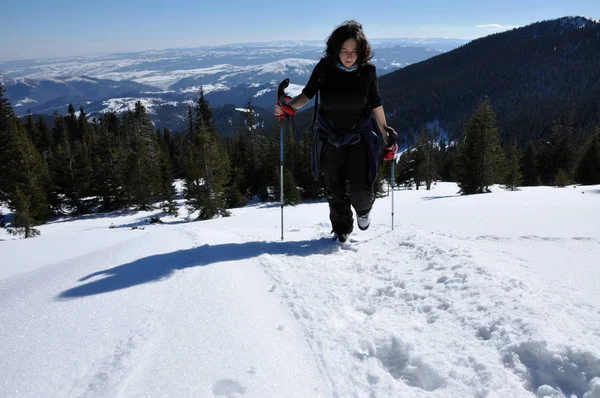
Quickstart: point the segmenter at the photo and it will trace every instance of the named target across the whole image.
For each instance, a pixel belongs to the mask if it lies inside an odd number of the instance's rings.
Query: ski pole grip
[[[277,92],[277,100],[280,106],[284,104],[283,100],[285,96],[286,98],[285,90],[289,85],[289,78],[286,78],[279,84]]]

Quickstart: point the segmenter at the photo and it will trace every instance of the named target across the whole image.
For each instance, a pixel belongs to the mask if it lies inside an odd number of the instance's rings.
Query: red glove
[[[288,96],[283,96],[280,100],[281,108],[284,113],[279,115],[278,117],[279,119],[283,119],[287,118],[296,114],[296,109],[295,109],[287,103],[292,100],[292,98]]]
[[[389,126],[383,127],[388,134],[387,144],[389,145],[383,150],[383,159],[389,161],[393,160],[396,153],[398,149],[397,142],[398,138],[398,134],[396,132],[393,128]]]
[[[383,153],[382,155],[384,160],[392,161],[398,149],[398,148],[397,144],[393,144],[392,146],[384,148]]]

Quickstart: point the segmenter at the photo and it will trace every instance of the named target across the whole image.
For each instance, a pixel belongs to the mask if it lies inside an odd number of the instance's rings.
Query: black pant
[[[368,172],[369,166],[367,148],[363,140],[357,144],[338,148],[328,142],[324,143],[321,154],[321,167],[324,173],[333,232],[347,234],[352,232],[354,222],[351,207],[356,211],[357,215],[363,215],[370,212],[375,199],[373,189],[373,185],[368,183]]]

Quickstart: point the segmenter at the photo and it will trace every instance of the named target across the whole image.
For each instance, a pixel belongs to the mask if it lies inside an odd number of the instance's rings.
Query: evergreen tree
[[[62,196],[65,199],[53,204],[57,212],[65,212],[65,204],[68,208],[68,211],[76,211],[83,207],[81,199],[82,195],[74,145],[72,143],[71,135],[63,122],[63,116],[55,114],[55,124],[53,136],[57,145],[55,149],[50,168],[55,191],[54,196],[58,198]]]
[[[124,125],[129,144],[129,151],[127,159],[127,166],[125,172],[126,190],[131,199],[131,203],[141,210],[148,210],[151,206],[154,196],[158,194],[160,182],[160,175],[159,171],[160,157],[158,146],[155,139],[153,127],[146,110],[140,101],[136,101],[134,113],[130,112],[124,118]]]
[[[3,183],[0,186],[0,204],[7,201],[9,197],[10,186],[14,186],[16,182],[10,181],[11,175],[11,169],[8,161],[10,152],[7,143],[10,142],[13,131],[16,127],[14,124],[12,107],[4,95],[5,91],[3,84],[0,81],[0,144],[0,160],[0,179]]]
[[[200,89],[200,94],[196,108],[196,125],[191,127],[194,127],[194,131],[200,128],[204,128],[208,131],[217,131],[213,122],[213,114],[208,101],[205,99],[204,95],[203,86]]]
[[[10,228],[8,232],[14,235],[20,235],[26,238],[34,237],[40,234],[39,230],[33,227],[36,225],[36,221],[33,215],[29,198],[28,198],[18,186],[16,189],[14,202],[15,216]]]
[[[169,150],[165,138],[159,130],[157,133],[157,139],[160,155],[159,171],[160,173],[160,197],[165,201],[164,210],[167,214],[177,216],[178,212],[176,204],[174,200],[175,190],[173,183],[173,169],[169,154]]]
[[[229,159],[212,120],[212,111],[201,90],[200,97],[198,102],[196,131],[191,141],[188,153],[188,167],[185,185],[185,196],[190,212],[199,211],[198,219],[211,219],[217,216],[228,216],[225,187],[229,181]]]
[[[521,172],[523,177],[522,186],[537,186],[541,184],[540,178],[539,178],[537,170],[538,170],[536,158],[535,148],[530,141],[523,157],[521,161]]]
[[[456,163],[457,145],[451,145],[446,148],[444,159],[444,164],[441,170],[441,177],[442,181],[456,181],[456,173],[455,169],[456,167]]]
[[[387,196],[389,189],[388,189],[391,185],[391,162],[383,161],[383,158],[378,161],[380,162],[379,166],[378,171],[374,185],[374,193],[376,198],[381,198]],[[390,163],[390,167],[386,167],[386,163]]]
[[[298,205],[301,201],[301,196],[292,173],[290,169],[284,169],[284,187],[283,185],[284,193],[284,205]],[[278,199],[280,198],[280,186],[276,185],[275,192]],[[277,169],[278,173],[279,175],[279,169]]]
[[[415,169],[415,151],[413,148],[409,148],[401,154],[396,163],[394,172],[395,176],[395,185],[399,186],[411,187],[415,183],[414,179]],[[387,166],[388,162],[384,162],[384,165],[386,165],[385,172],[386,174],[391,175],[391,170],[390,166]],[[389,164],[391,165],[391,161]]]
[[[437,155],[435,160],[439,178],[443,181],[445,181],[444,176],[446,163],[448,159],[448,150],[446,142],[441,138],[438,143],[438,150]]]
[[[184,179],[186,171],[186,151],[189,146],[190,139],[189,135],[181,134],[171,134],[171,132],[168,128],[164,128],[163,133],[165,141],[169,150],[169,155],[173,168],[173,175],[175,179]]]
[[[542,182],[546,184],[555,184],[558,172],[562,170],[563,175],[561,179],[565,177],[570,180],[573,174],[576,156],[574,130],[575,132],[573,111],[570,111],[563,119],[554,121],[550,138],[542,147],[538,157],[539,172]]]
[[[39,137],[39,133],[37,130],[37,126],[35,122],[34,124],[33,117],[30,111],[28,109],[28,113],[25,120],[25,128],[27,132],[29,138],[35,145]]]
[[[414,163],[414,179],[417,191],[422,182],[425,184],[427,190],[431,190],[431,185],[434,180],[438,178],[437,170],[436,153],[433,146],[431,132],[423,130],[419,138],[415,152]]]
[[[466,126],[464,140],[459,146],[459,151],[457,160],[456,171],[457,182],[463,194],[470,194],[490,192],[489,186],[495,184],[501,174],[502,152],[496,127],[495,116],[487,95],[481,102]]]
[[[125,207],[127,203],[127,197],[125,191],[125,163],[127,156],[124,140],[119,136],[120,124],[117,114],[112,113],[105,113],[100,120],[98,128],[98,140],[92,151],[93,167],[94,172],[91,181],[93,194],[101,198],[103,211],[109,211],[119,209]]]
[[[584,185],[600,184],[600,128],[596,128],[596,133],[589,139],[584,152],[579,162],[576,172],[576,180]]]
[[[186,121],[187,127],[187,131],[186,131],[188,139],[191,141],[192,140],[195,133],[195,129],[194,118],[192,107],[191,105],[188,105],[188,112]]]
[[[7,202],[10,208],[15,209],[19,206],[27,211],[27,220],[37,223],[41,223],[47,220],[51,214],[47,196],[49,185],[48,173],[42,158],[27,133],[26,129],[15,115],[10,104],[4,97],[4,89],[0,84],[0,138],[3,142],[0,146],[0,153],[2,157],[0,164],[0,178],[2,182],[0,189],[0,201]]]
[[[240,186],[239,179],[234,175],[229,183],[226,188],[226,202],[227,208],[237,208],[245,206],[247,202],[245,197],[242,195]]]
[[[559,169],[554,181],[554,185],[558,187],[564,187],[570,184],[570,179],[567,172],[563,169]]]
[[[73,105],[69,103],[68,107],[67,114],[64,118],[68,132],[70,141],[77,141],[83,137],[80,133],[79,125],[77,116]]]
[[[522,184],[523,178],[520,167],[519,162],[519,158],[515,140],[513,144],[510,149],[507,166],[507,171],[504,183],[507,190],[515,191]]]
[[[37,138],[34,142],[35,146],[42,155],[48,167],[51,161],[53,143],[52,138],[52,134],[51,130],[43,117],[39,117],[36,123],[35,128],[38,134]]]
[[[41,156],[27,135],[22,126],[19,126],[14,137],[11,150],[13,154],[12,156],[16,161],[12,162],[16,177],[16,188],[19,188],[30,204],[28,212],[30,217],[37,223],[43,223],[50,217],[52,213],[48,199],[48,192],[50,187],[50,183],[48,171]],[[14,191],[16,196],[16,189]]]
[[[227,139],[226,144],[226,151],[230,160],[230,179],[226,186],[226,202],[228,208],[234,208],[243,207],[246,203],[246,199],[243,193],[242,185],[244,185],[243,181],[244,175],[240,160],[243,152],[241,142],[238,135],[233,139]]]

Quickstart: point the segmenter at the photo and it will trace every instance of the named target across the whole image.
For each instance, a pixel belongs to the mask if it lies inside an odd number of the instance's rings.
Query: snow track
[[[39,238],[22,241],[0,236],[0,342],[0,396],[5,397],[190,397],[504,397],[600,398],[600,305],[598,301],[600,242],[597,187],[588,188],[582,196],[578,189],[554,190],[547,188],[457,198],[454,185],[442,185],[434,197],[429,192],[401,192],[396,201],[403,206],[394,231],[389,228],[389,198],[377,200],[369,230],[353,233],[346,244],[331,241],[326,202],[285,208],[285,240],[280,241],[280,208],[263,204],[234,210],[232,217],[201,222],[164,218],[165,225],[145,225],[145,219],[158,213],[122,213],[46,224]]]

